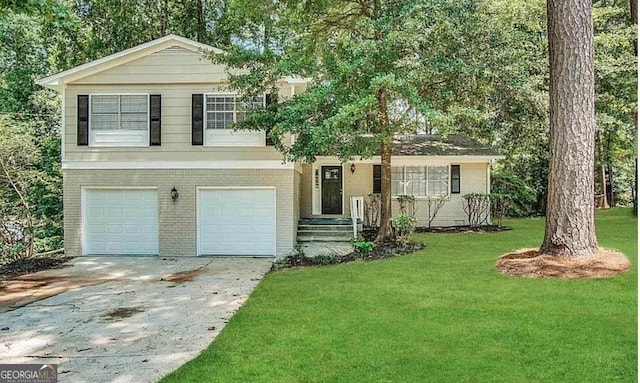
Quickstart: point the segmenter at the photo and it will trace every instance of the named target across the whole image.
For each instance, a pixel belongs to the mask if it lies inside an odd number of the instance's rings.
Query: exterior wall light
[[[175,186],[173,186],[173,188],[171,190],[170,195],[173,202],[175,203],[179,196],[179,194]]]
[[[356,168],[355,164],[353,162],[350,167],[350,170],[352,174],[355,172]]]

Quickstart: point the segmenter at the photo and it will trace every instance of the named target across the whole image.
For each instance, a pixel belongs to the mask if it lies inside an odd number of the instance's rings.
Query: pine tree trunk
[[[595,130],[593,29],[591,0],[547,0],[549,48],[550,87],[550,127],[551,131],[549,177],[546,216],[545,235],[541,249],[542,253],[567,256],[590,256],[597,251],[594,216],[594,162]]]

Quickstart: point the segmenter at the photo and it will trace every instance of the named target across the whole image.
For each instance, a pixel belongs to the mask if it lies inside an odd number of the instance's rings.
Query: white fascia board
[[[139,169],[292,169],[296,169],[296,163],[291,162],[285,163],[279,160],[237,160],[235,161],[133,161],[129,162],[103,161],[64,161],[62,164],[62,170],[89,170],[94,169],[107,170],[111,169],[116,170]]]
[[[36,80],[37,84],[57,90],[62,86],[67,83],[117,66],[176,45],[195,52],[207,51],[211,51],[218,54],[224,54],[225,52],[214,47],[204,44],[179,36],[171,34],[163,37],[110,55],[78,66],[41,79]]]

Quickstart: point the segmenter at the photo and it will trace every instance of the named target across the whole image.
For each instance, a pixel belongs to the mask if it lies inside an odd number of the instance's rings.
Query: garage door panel
[[[275,244],[275,190],[271,189],[204,189],[199,191],[198,207],[199,221],[198,233],[199,243],[199,254],[204,255],[273,255]]]
[[[158,244],[157,191],[153,190],[120,189],[86,189],[85,194],[84,205],[84,239],[85,245],[84,254],[103,255],[153,255],[158,254]]]

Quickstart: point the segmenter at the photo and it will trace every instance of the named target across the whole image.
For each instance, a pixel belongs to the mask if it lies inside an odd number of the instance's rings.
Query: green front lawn
[[[600,246],[620,249],[632,260],[632,270],[624,276],[599,280],[540,280],[518,279],[501,275],[494,270],[495,259],[504,253],[518,248],[540,246],[543,233],[543,218],[505,221],[515,230],[501,233],[419,234],[416,238],[429,244],[427,248],[415,254],[387,260],[281,271],[269,274],[207,350],[166,378],[163,382],[583,382],[637,381],[637,220],[628,209],[599,212],[597,219]]]

